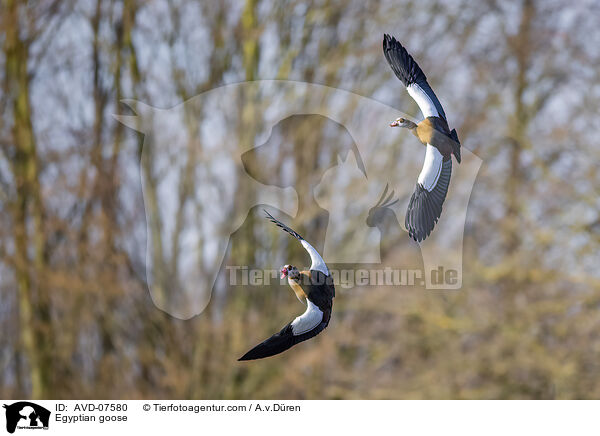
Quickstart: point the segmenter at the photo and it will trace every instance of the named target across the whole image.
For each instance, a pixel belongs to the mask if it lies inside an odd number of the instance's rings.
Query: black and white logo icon
[[[6,428],[9,433],[14,433],[16,429],[48,429],[50,416],[51,412],[45,408],[34,403],[25,401],[21,401],[8,405],[2,405],[6,410]]]

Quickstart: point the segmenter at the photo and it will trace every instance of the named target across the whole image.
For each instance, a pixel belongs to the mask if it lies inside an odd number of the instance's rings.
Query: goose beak
[[[285,268],[282,268],[280,272],[281,272],[281,277],[279,278],[284,279],[288,274],[288,269],[284,267]]]
[[[390,126],[391,127],[397,127],[399,126],[399,122],[396,120],[389,124]]]

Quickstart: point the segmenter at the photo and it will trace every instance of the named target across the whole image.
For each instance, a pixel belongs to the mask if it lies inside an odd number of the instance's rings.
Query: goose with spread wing
[[[391,127],[401,127],[408,128],[426,147],[424,164],[418,178],[415,190],[410,199],[405,219],[405,226],[411,237],[418,242],[422,241],[431,233],[441,214],[443,204],[447,194],[452,170],[452,163],[451,156],[454,155],[458,163],[461,163],[460,143],[455,129],[450,130],[447,121],[445,113],[438,99],[428,83],[425,75],[414,59],[395,38],[385,34],[383,41],[383,49],[385,57],[391,68],[407,89],[409,95],[415,100],[424,116],[424,120],[417,124],[404,118],[399,118],[390,124]]]
[[[253,348],[238,360],[251,360],[263,358],[278,354],[301,342],[305,341],[317,335],[326,328],[331,318],[332,304],[335,293],[333,281],[327,266],[317,250],[296,232],[265,211],[268,219],[300,242],[310,256],[312,264],[308,271],[299,271],[297,267],[288,264],[281,268],[281,278],[287,278],[289,284],[299,300],[307,305],[306,311],[289,323],[280,331]]]

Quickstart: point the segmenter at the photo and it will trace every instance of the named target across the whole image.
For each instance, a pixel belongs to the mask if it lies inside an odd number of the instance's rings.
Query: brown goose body
[[[413,123],[408,127],[424,146],[428,144],[434,146],[442,155],[445,161],[450,159],[451,155],[459,153],[460,144],[454,139],[447,123],[443,118],[437,117],[428,117],[417,124]],[[458,154],[456,159],[460,161],[460,154]]]
[[[304,299],[309,298],[303,288],[302,283],[310,283],[310,271],[300,271],[300,277],[297,281],[288,277],[288,282],[293,291],[300,302],[304,303]]]

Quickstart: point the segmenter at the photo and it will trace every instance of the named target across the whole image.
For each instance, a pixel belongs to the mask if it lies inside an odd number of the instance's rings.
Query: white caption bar
[[[186,434],[293,435],[304,435],[316,431],[320,434],[372,435],[376,431],[396,431],[408,434],[480,435],[533,434],[555,435],[574,434],[597,434],[597,418],[598,402],[538,401],[267,401],[52,401],[2,400],[4,407],[0,424],[3,428],[0,433],[11,430],[17,435],[39,434],[29,430],[46,428],[43,435],[73,435],[140,434],[149,435]]]

